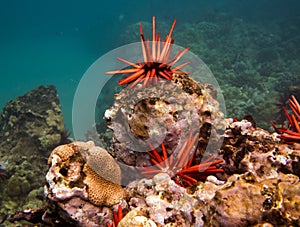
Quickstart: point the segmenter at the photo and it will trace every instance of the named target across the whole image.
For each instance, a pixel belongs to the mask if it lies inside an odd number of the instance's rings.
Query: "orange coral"
[[[112,173],[109,178],[108,175],[105,171],[111,171],[109,167],[108,170],[98,167],[97,172],[88,164],[93,164],[92,159],[96,159],[99,163],[106,162],[107,166],[112,166],[115,172],[119,172],[113,158],[108,158],[109,154],[106,150],[99,148],[98,149],[92,141],[87,142],[74,142],[70,144],[59,146],[53,150],[48,161],[49,165],[51,165],[46,177],[48,184],[48,197],[50,197],[54,200],[63,200],[70,199],[70,197],[78,196],[84,199],[88,198],[90,202],[98,206],[102,205],[111,206],[119,202],[124,197],[125,192],[121,185],[117,182],[120,180],[118,174]],[[92,151],[98,151],[101,150],[102,154],[98,156]],[[87,163],[82,155],[87,156],[87,153],[91,155],[87,157]]]
[[[83,171],[86,175],[86,176],[83,182],[87,185],[87,189],[89,201],[98,206],[101,205],[106,204],[104,205],[110,206],[115,204],[119,202],[121,198],[125,197],[125,192],[121,185],[117,184],[114,183],[105,179],[99,175],[91,168],[86,164],[85,163],[83,170]]]

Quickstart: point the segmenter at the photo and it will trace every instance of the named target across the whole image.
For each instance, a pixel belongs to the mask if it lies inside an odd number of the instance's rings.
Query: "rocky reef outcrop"
[[[145,39],[140,25],[140,32],[144,62],[131,63],[121,57],[117,59],[135,68],[106,72],[112,74],[130,73],[126,78],[119,81],[119,85],[130,84],[115,96],[115,102],[104,114],[112,134],[100,135],[100,140],[107,149],[95,146],[94,142],[75,142],[59,146],[67,137],[55,88],[51,87],[41,87],[7,104],[0,117],[0,191],[0,224],[9,225],[7,221],[28,221],[37,225],[62,226],[198,226],[300,226],[300,185],[299,104],[290,103],[295,116],[291,115],[284,109],[288,122],[287,128],[279,128],[273,123],[276,133],[271,133],[257,127],[253,119],[246,115],[246,120],[224,119],[217,99],[217,93],[211,85],[198,83],[179,69],[189,63],[174,66],[189,48],[180,50],[170,62],[168,58],[174,41],[172,35],[176,20],[161,47],[160,36],[156,31],[155,18],[153,16],[152,45]],[[254,114],[260,125],[267,129],[271,126],[268,121],[277,113],[282,119],[282,112],[274,112],[274,97],[281,96],[280,105],[285,105],[286,96],[299,94],[298,60],[290,61],[291,55],[298,59],[295,37],[289,38],[249,24],[244,21],[222,13],[215,17],[182,26],[178,37],[182,44],[188,43],[195,52],[204,57],[215,73],[222,86],[230,116],[241,117],[248,113]],[[294,29],[293,25],[284,29],[284,34]],[[292,51],[285,54],[283,46],[287,46]],[[288,137],[283,132],[292,128]],[[134,35],[131,29],[124,36]],[[21,210],[7,218],[17,208]],[[144,84],[130,83],[143,80]],[[88,137],[93,138],[98,135],[91,133]],[[46,174],[47,158],[49,170]]]
[[[7,172],[9,176],[1,178],[0,191],[0,205],[1,203],[0,213],[6,216],[13,213],[17,210],[24,209],[28,207],[38,207],[43,203],[44,197],[43,193],[44,177],[47,171],[47,159],[52,149],[59,145],[68,137],[65,128],[61,108],[55,86],[40,86],[21,97],[19,97],[7,103],[0,115],[0,162]]]
[[[115,102],[105,113],[105,117],[109,128],[113,131],[112,146],[112,155],[119,161],[127,165],[134,166],[142,166],[149,163],[147,153],[150,142],[155,148],[163,142],[169,154],[175,153],[175,147],[180,147],[180,143],[192,133],[200,132],[199,143],[201,143],[199,153],[203,154],[210,138],[215,144],[219,144],[220,138],[216,133],[225,129],[225,123],[223,115],[219,108],[219,105],[216,99],[216,92],[211,85],[198,83],[190,77],[183,75],[174,74],[171,81],[162,80],[157,85],[145,87],[140,84],[131,89],[125,89],[116,95]]]
[[[51,206],[45,212],[43,216],[43,222],[50,224],[53,222],[52,218],[54,213],[56,217],[56,223],[62,222],[61,218],[71,224],[82,226],[100,226],[112,218],[112,212],[109,211],[109,207],[120,202],[125,195],[125,191],[121,186],[121,172],[119,167],[106,150],[96,146],[91,142],[75,142],[57,147],[51,154],[48,163],[50,167],[46,177],[47,182],[45,188],[45,194]],[[50,208],[55,206],[55,210]]]
[[[260,225],[268,223],[271,226],[288,225],[299,226],[299,210],[296,205],[299,201],[299,178],[294,175],[282,174],[278,177],[258,182],[254,176],[250,174],[232,175],[227,182],[218,181],[213,177],[208,178],[207,182],[201,182],[195,187],[191,191],[180,187],[165,173],[157,174],[152,180],[143,180],[132,182],[127,188],[130,194],[130,199],[128,203],[131,211],[121,220],[119,226],[251,226]]]
[[[45,190],[49,203],[40,218],[49,223],[54,220],[58,223],[71,223],[76,226],[104,226],[118,216],[117,211],[123,210],[124,216],[119,217],[120,221],[118,226],[206,226],[299,226],[300,211],[299,206],[300,176],[299,169],[300,153],[299,146],[282,144],[275,133],[270,133],[260,128],[254,127],[248,120],[234,121],[228,118],[224,138],[224,142],[218,153],[225,161],[221,165],[224,171],[216,176],[210,176],[191,187],[185,188],[179,185],[166,173],[162,172],[149,179],[145,178],[131,181],[125,188],[113,182],[120,182],[120,170],[108,152],[94,146],[93,142],[77,142],[56,148],[52,153],[49,159],[50,167],[47,177],[47,183]],[[86,171],[89,164],[99,172],[98,178],[95,174],[90,175],[95,180],[87,180],[90,174]],[[109,163],[105,168],[97,167],[97,163],[104,162]],[[93,188],[92,184],[96,185],[96,198],[88,188]],[[92,155],[95,150],[100,154],[101,158]],[[111,180],[109,184],[103,179],[104,176]],[[23,217],[29,217],[23,213]],[[112,172],[112,168],[117,171]]]
[[[276,133],[272,134],[262,129],[253,127],[251,123],[245,120],[236,123],[229,118],[225,134],[224,143],[220,151],[224,158],[225,162],[222,167],[225,172],[219,179],[211,175],[205,181],[189,188],[182,188],[173,181],[168,174],[161,173],[150,179],[143,179],[131,182],[126,188],[129,195],[128,206],[130,211],[120,222],[119,226],[248,226],[259,226],[263,225],[274,226],[299,226],[300,210],[298,206],[300,189],[299,172],[300,150],[295,146],[280,144],[276,137]]]
[[[298,42],[293,41],[299,39],[299,34],[294,32],[299,30],[299,23],[294,24],[296,20],[287,19],[284,22],[279,20],[272,25],[277,25],[277,29],[269,30],[267,23],[263,24],[250,23],[240,18],[235,18],[229,13],[221,12],[223,13],[210,15],[202,15],[200,20],[182,24],[178,24],[175,32],[176,43],[181,46],[190,46],[193,53],[200,57],[209,66],[222,88],[222,92],[226,101],[226,108],[228,116],[241,118],[246,114],[250,113],[255,118],[257,123],[264,129],[271,129],[269,120],[275,118],[280,110],[276,105],[285,105],[285,101],[292,95],[299,97],[300,93],[300,88],[299,63],[300,55],[298,51]],[[139,36],[138,31],[139,23],[126,26],[121,33],[122,40],[122,44],[138,41]],[[168,30],[168,19],[165,21],[161,18],[160,23],[161,28]],[[151,24],[146,22],[142,22],[146,30],[150,30]]]
[[[300,195],[300,155],[299,144],[286,144],[279,138],[277,133],[271,133],[258,127],[250,116],[243,120],[225,119],[219,108],[216,91],[209,85],[198,83],[186,75],[174,75],[171,81],[161,81],[155,86],[136,86],[132,89],[125,89],[116,95],[115,103],[104,113],[108,126],[112,131],[112,149],[108,151],[95,145],[93,141],[85,142],[78,141],[55,147],[65,139],[65,132],[56,93],[49,87],[39,87],[36,91],[18,99],[12,104],[8,104],[0,118],[5,139],[2,143],[2,149],[10,146],[16,155],[0,150],[4,167],[9,175],[4,180],[7,184],[0,198],[5,205],[2,209],[9,214],[11,210],[10,205],[22,207],[22,210],[7,218],[12,222],[25,220],[43,225],[56,226],[148,226],[155,227],[188,226],[300,226]],[[172,168],[181,170],[175,173],[191,180],[197,173],[198,178],[190,184],[179,184],[170,172]],[[24,102],[35,98],[40,107],[26,108]],[[48,159],[48,173],[45,172],[46,158],[53,147],[54,149]],[[56,97],[56,101],[50,102],[52,109],[46,109],[50,97]],[[43,189],[36,180],[43,181],[44,174],[47,179]],[[10,198],[17,199],[24,195],[28,198],[14,203]],[[130,169],[141,170],[138,176],[129,171],[124,166]],[[191,149],[195,151],[192,156],[182,154],[189,153]],[[51,94],[41,95],[41,91],[47,91]],[[208,164],[209,170],[199,168]],[[159,173],[151,176],[150,172]],[[216,164],[212,159],[218,159]],[[180,151],[176,154],[178,146]],[[152,163],[151,167],[145,170]]]

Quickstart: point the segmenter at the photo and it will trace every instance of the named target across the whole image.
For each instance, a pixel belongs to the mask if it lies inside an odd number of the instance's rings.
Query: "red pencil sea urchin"
[[[105,74],[131,74],[126,77],[118,82],[119,85],[127,84],[131,83],[130,86],[131,88],[143,80],[143,86],[146,86],[152,83],[157,84],[159,79],[171,80],[173,73],[188,74],[187,72],[183,72],[178,70],[190,63],[190,62],[184,63],[173,68],[171,68],[189,49],[189,47],[179,51],[172,59],[169,59],[172,48],[174,41],[172,35],[176,22],[176,18],[174,21],[168,34],[164,40],[160,41],[160,34],[156,32],[155,18],[153,15],[152,22],[152,50],[150,47],[150,39],[146,40],[144,36],[142,28],[142,24],[140,24],[140,33],[142,49],[143,58],[143,62],[139,61],[137,63],[133,63],[122,58],[117,58],[118,60],[123,62],[127,64],[133,68],[131,68],[118,70],[105,72]]]
[[[118,208],[118,210],[116,211],[114,211],[113,215],[113,219],[111,220],[111,224],[110,222],[106,222],[106,226],[109,227],[117,227],[119,222],[121,221],[126,214],[126,213],[124,214],[122,210],[122,207],[119,203]]]
[[[288,143],[300,143],[300,105],[294,95],[289,100],[289,106],[292,112],[291,114],[289,113],[285,107],[282,107],[288,121],[288,127],[286,128],[282,126],[283,127],[277,127],[273,121],[271,121],[271,123],[274,128],[280,135],[279,137],[285,142]]]
[[[163,172],[168,173],[171,177],[178,185],[184,186],[191,186],[201,180],[205,180],[207,176],[213,174],[220,173],[224,172],[223,169],[217,168],[216,165],[223,162],[223,160],[213,160],[215,161],[207,160],[202,163],[194,163],[195,159],[196,149],[192,154],[191,152],[198,136],[198,133],[193,136],[191,135],[185,142],[178,153],[175,159],[172,154],[169,158],[166,149],[163,142],[161,145],[162,155],[150,144],[151,151],[147,152],[150,157],[151,163],[155,165],[145,168],[141,168],[142,174],[148,177],[152,177],[156,174]]]

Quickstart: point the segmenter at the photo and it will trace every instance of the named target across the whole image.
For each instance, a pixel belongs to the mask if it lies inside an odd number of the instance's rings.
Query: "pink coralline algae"
[[[224,142],[219,152],[223,159],[222,168],[224,172],[217,176],[208,176],[205,181],[200,181],[191,187],[182,187],[173,180],[168,173],[160,173],[149,179],[145,178],[131,181],[125,188],[119,187],[114,188],[108,184],[102,184],[102,194],[99,194],[99,203],[95,204],[95,198],[89,196],[85,179],[84,166],[88,163],[95,165],[93,161],[84,159],[85,152],[92,154],[94,143],[75,142],[71,144],[56,148],[49,159],[50,167],[47,177],[47,184],[44,189],[50,205],[46,209],[43,214],[43,223],[70,223],[76,226],[103,226],[112,225],[113,217],[121,206],[122,212],[127,213],[117,225],[122,227],[133,226],[222,226],[236,226],[279,225],[299,226],[300,210],[297,205],[300,201],[299,193],[300,187],[299,177],[300,173],[300,151],[295,146],[280,143],[276,135],[259,128],[246,121],[234,122],[228,119],[224,137]],[[102,197],[104,190],[116,190],[108,197]],[[120,179],[117,174],[113,177],[116,183]],[[27,217],[35,211],[26,211]],[[83,150],[83,154],[77,152]]]

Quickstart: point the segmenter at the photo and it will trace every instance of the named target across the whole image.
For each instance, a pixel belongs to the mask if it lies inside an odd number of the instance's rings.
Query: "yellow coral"
[[[75,142],[65,145],[60,146],[54,149],[51,154],[48,161],[49,165],[52,165],[52,171],[49,171],[47,175],[50,174],[47,179],[49,180],[59,177],[65,178],[60,182],[64,184],[65,190],[70,192],[72,194],[73,187],[70,185],[84,184],[84,187],[80,186],[81,190],[86,190],[89,201],[96,205],[105,205],[110,206],[116,204],[125,196],[125,192],[119,183],[115,183],[121,181],[121,172],[119,167],[107,151],[99,147],[96,147],[94,143],[90,141],[91,142]],[[72,174],[60,174],[63,172],[73,173],[72,168],[74,161],[84,167],[77,174],[77,178]],[[60,188],[63,186],[54,181],[50,184],[53,191],[56,186]],[[94,172],[94,167],[89,166],[89,162],[98,168]],[[57,155],[59,158],[59,164],[57,161]],[[94,164],[98,162],[98,165]]]
[[[100,147],[96,146],[92,146],[87,150],[81,151],[81,155],[83,156],[86,161],[87,164],[100,176],[108,181],[112,182],[116,184],[121,184],[121,171],[119,166],[116,162],[114,158],[104,149]]]
[[[104,204],[108,206],[114,205],[120,201],[120,199],[124,197],[125,193],[124,189],[118,184],[113,183],[105,179],[100,176],[91,168],[86,164],[84,165],[83,171],[86,175],[84,182],[87,186],[88,197],[90,201],[91,202],[96,205],[102,205]]]
[[[55,148],[50,155],[48,161],[48,165],[50,165],[52,161],[53,156],[56,155],[60,157],[62,162],[64,162],[66,161],[76,153],[78,152],[78,149],[76,149],[77,147],[72,143],[70,144],[62,145]]]

